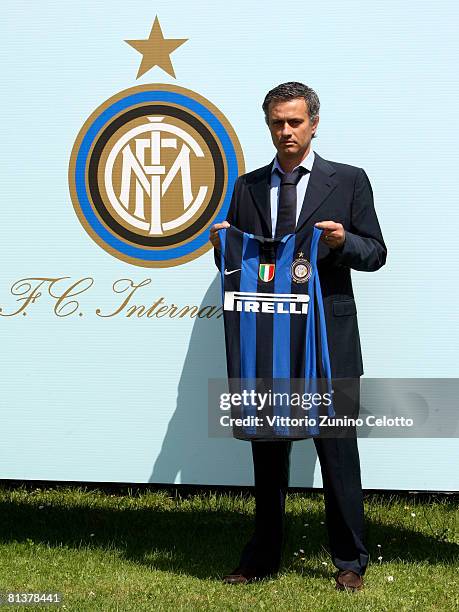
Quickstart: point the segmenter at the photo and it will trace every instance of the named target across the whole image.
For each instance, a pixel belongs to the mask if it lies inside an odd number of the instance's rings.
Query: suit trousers
[[[326,523],[332,560],[336,568],[352,570],[362,576],[365,572],[369,556],[364,543],[364,515],[359,456],[354,426],[340,431],[336,437],[315,437],[314,441],[322,473]],[[284,534],[285,501],[289,482],[290,457],[292,441],[286,440],[251,441],[254,472],[256,509],[255,518],[255,529],[252,537],[242,551],[239,567],[253,571],[260,575],[272,574],[278,571],[281,562]],[[360,396],[360,379],[356,378],[335,390],[334,403],[337,416],[343,413],[342,406],[346,405],[345,412],[349,415],[349,397],[354,403],[353,417],[358,416]]]

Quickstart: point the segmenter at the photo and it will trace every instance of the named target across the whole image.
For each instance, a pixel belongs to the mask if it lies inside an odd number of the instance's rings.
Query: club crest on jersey
[[[294,260],[291,266],[290,273],[291,271],[291,276],[294,282],[301,283],[307,282],[311,276],[312,272],[312,267],[308,260],[302,257],[303,253],[300,253],[300,257]]]
[[[274,277],[275,271],[275,264],[259,264],[259,277],[262,281],[266,282],[270,282]]]

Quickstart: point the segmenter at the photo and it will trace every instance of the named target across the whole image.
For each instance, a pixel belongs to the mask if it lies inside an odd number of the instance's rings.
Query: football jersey
[[[221,275],[223,310],[229,389],[231,393],[246,391],[245,399],[252,398],[237,407],[232,406],[232,415],[245,420],[243,425],[233,426],[233,436],[243,439],[301,439],[319,434],[319,413],[334,416],[333,401],[326,401],[306,408],[298,405],[298,400],[326,390],[331,398],[331,372],[323,304],[317,267],[317,254],[321,230],[309,226],[297,233],[284,235],[281,239],[267,238],[244,232],[231,226],[219,231],[221,243]],[[289,393],[287,405],[279,406],[273,401],[274,393]],[[308,424],[298,424],[294,417],[307,417]],[[263,425],[254,417],[263,417]],[[266,398],[264,403],[257,392]]]

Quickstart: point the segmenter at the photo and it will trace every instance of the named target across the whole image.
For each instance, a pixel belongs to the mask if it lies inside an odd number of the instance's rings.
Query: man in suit
[[[227,220],[212,227],[210,232],[217,268],[220,264],[218,231],[224,227],[235,226],[242,231],[273,238],[302,229],[306,224],[323,229],[317,262],[323,297],[333,379],[343,379],[349,382],[341,386],[334,395],[334,408],[357,416],[359,407],[360,377],[363,373],[356,309],[351,280],[351,270],[374,271],[384,265],[387,253],[374,207],[372,190],[368,177],[362,168],[326,160],[312,150],[312,139],[316,137],[319,120],[319,98],[312,89],[300,83],[291,82],[278,85],[266,95],[263,105],[265,116],[277,154],[271,163],[239,177],[235,183]],[[313,438],[322,471],[327,526],[333,563],[337,567],[336,588],[343,590],[361,590],[369,556],[364,541],[364,517],[359,458],[355,428],[349,428],[351,435]],[[251,441],[254,470],[256,509],[254,534],[243,550],[238,567],[223,579],[228,583],[244,583],[273,574],[279,569],[283,542],[285,502],[288,485],[291,441]]]

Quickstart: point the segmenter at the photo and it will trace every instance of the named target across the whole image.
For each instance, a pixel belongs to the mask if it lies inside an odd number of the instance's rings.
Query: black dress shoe
[[[363,588],[363,578],[358,574],[350,570],[340,570],[335,577],[336,581],[336,589],[341,590],[358,591]]]
[[[265,575],[259,575],[249,569],[245,569],[237,567],[229,574],[223,577],[223,582],[229,584],[245,584],[253,582],[258,580],[264,579]]]

